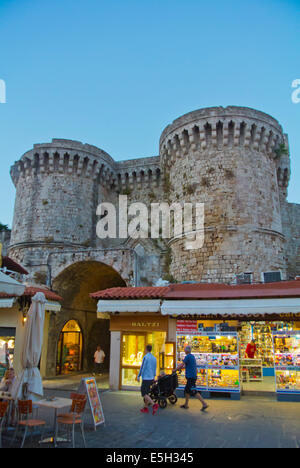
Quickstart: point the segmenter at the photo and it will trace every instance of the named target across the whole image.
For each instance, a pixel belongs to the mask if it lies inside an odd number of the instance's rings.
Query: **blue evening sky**
[[[53,138],[73,139],[99,146],[117,160],[157,155],[160,134],[166,125],[182,114],[202,107],[236,105],[252,107],[267,112],[279,120],[290,139],[292,166],[292,174],[288,199],[292,202],[300,202],[300,104],[293,104],[291,98],[293,80],[300,79],[300,1],[278,0],[216,0],[212,1],[190,0],[0,0],[0,79],[5,80],[7,88],[7,104],[0,104],[0,222],[11,225],[15,191],[8,172],[11,164],[36,143],[49,142]]]

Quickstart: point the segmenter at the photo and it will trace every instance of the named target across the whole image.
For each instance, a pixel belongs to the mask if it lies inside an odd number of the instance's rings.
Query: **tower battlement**
[[[225,108],[221,107],[216,107],[198,110],[187,114],[177,119],[164,130],[160,139],[160,152],[163,163],[172,164],[173,160],[180,155],[182,151],[186,154],[189,151],[204,151],[210,148],[213,148],[220,151],[224,148],[247,148],[267,154],[274,158],[276,157],[276,150],[280,145],[285,143],[282,128],[274,118],[262,112],[250,108],[229,106]]]

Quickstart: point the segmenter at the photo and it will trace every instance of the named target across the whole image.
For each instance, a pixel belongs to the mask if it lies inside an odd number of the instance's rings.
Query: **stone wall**
[[[286,239],[285,246],[285,257],[287,265],[287,277],[290,279],[294,279],[295,277],[300,275],[300,204],[285,203],[282,208],[283,230]]]
[[[10,243],[11,233],[11,231],[9,230],[7,231],[1,231],[0,234],[0,242],[2,245],[2,254],[3,256],[7,255],[8,248]]]

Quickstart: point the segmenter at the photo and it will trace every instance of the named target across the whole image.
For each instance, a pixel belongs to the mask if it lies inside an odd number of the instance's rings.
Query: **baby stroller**
[[[154,402],[159,404],[160,408],[164,409],[167,405],[167,399],[171,404],[175,405],[177,401],[177,397],[174,392],[178,386],[178,378],[177,373],[173,373],[170,375],[166,375],[158,378],[158,379],[152,386],[149,395]]]

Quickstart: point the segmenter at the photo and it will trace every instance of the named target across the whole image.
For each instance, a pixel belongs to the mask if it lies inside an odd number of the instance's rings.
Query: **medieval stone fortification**
[[[288,138],[277,121],[265,113],[248,108],[231,106],[201,109],[187,114],[177,119],[164,130],[160,139],[159,156],[117,162],[109,155],[97,147],[71,140],[53,139],[51,143],[37,144],[11,167],[11,175],[16,188],[15,211],[9,250],[9,255],[22,264],[30,273],[27,281],[31,283],[48,284],[64,297],[64,322],[68,317],[82,317],[84,311],[95,312],[95,305],[88,297],[88,292],[118,285],[154,285],[159,278],[180,281],[233,282],[240,273],[252,272],[254,281],[261,281],[263,272],[281,271],[282,279],[294,278],[300,271],[300,205],[287,203],[287,191],[290,175],[290,162]],[[128,195],[128,202],[161,203],[203,202],[205,206],[205,243],[201,250],[184,250],[184,237],[174,237],[167,241],[156,239],[99,239],[96,234],[96,207],[103,201],[118,205],[118,194]]]
[[[216,107],[194,111],[177,119],[163,131],[160,141],[160,156],[117,162],[101,149],[75,141],[56,139],[47,144],[36,144],[11,168],[11,175],[16,188],[15,212],[11,240],[10,255],[32,269],[32,277],[49,275],[49,253],[54,260],[52,266],[55,270],[63,255],[54,254],[72,249],[75,261],[94,260],[108,264],[121,274],[126,283],[151,284],[166,274],[178,281],[191,280],[195,281],[230,282],[240,273],[253,272],[255,281],[261,281],[261,272],[281,270],[283,279],[294,277],[299,271],[299,205],[286,203],[287,191],[290,174],[290,162],[287,137],[278,122],[267,114],[249,108],[235,107]],[[148,204],[165,201],[170,203],[205,202],[205,244],[200,251],[185,251],[183,238],[173,238],[168,243],[149,239],[136,242],[127,239],[101,241],[96,235],[96,207],[104,200],[118,205],[118,194],[127,194],[129,203],[139,201]],[[122,256],[117,248],[126,248]],[[135,254],[131,249],[140,244]],[[64,258],[66,266],[71,262]],[[133,267],[138,262],[139,269]]]

